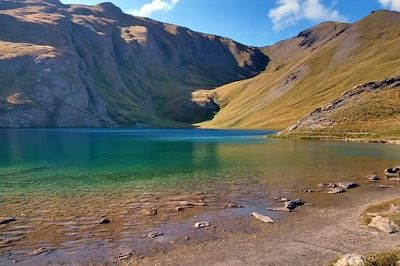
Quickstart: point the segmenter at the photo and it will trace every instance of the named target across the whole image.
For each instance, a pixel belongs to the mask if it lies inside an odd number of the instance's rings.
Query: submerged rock
[[[349,189],[358,187],[358,184],[354,182],[340,182],[339,181],[338,186],[345,189]]]
[[[275,221],[271,218],[269,217],[256,212],[252,212],[254,213],[251,213],[251,216],[265,223],[274,223]]]
[[[336,266],[364,266],[366,262],[366,257],[356,254],[345,254],[333,265]]]
[[[154,216],[158,214],[158,210],[156,208],[152,208],[150,209],[144,209],[140,211],[140,214],[147,216]]]
[[[290,201],[290,199],[281,197],[274,197],[273,199],[276,201],[281,202],[285,202]]]
[[[119,262],[125,260],[126,260],[132,257],[134,255],[131,253],[126,253],[118,255],[117,260]]]
[[[162,236],[163,234],[163,233],[156,231],[152,231],[142,236],[144,238],[155,238],[159,236]]]
[[[29,253],[30,256],[34,256],[44,253],[49,252],[50,250],[44,247],[43,247],[36,249]]]
[[[202,221],[204,222],[196,222],[193,227],[197,229],[205,227],[211,226],[211,223],[210,222],[206,222]]]
[[[398,225],[394,222],[387,218],[381,217],[382,216],[377,216],[372,218],[370,223],[367,225],[370,227],[376,228],[382,231],[390,234],[391,233],[395,233],[400,231],[400,226]]]
[[[241,208],[244,206],[237,204],[229,204],[224,207],[226,208]]]
[[[346,192],[347,191],[341,188],[333,188],[327,191],[329,192],[326,193],[331,194],[337,194]]]
[[[16,220],[16,218],[14,217],[8,217],[4,218],[0,218],[0,225],[7,224],[12,223],[10,222],[15,222]]]
[[[285,207],[278,207],[276,208],[267,208],[268,211],[283,211],[290,212],[291,210]]]

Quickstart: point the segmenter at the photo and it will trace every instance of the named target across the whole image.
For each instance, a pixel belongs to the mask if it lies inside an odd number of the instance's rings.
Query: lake
[[[376,144],[367,144],[333,141],[318,141],[275,139],[267,138],[274,131],[175,129],[34,129],[16,130],[0,130],[0,216],[17,216],[17,221],[8,225],[0,225],[0,264],[9,263],[14,260],[36,263],[42,262],[40,256],[30,257],[26,255],[33,249],[44,246],[56,250],[48,254],[47,262],[59,262],[59,258],[74,258],[78,261],[96,250],[103,253],[95,255],[101,260],[109,255],[102,252],[111,246],[131,248],[132,242],[139,250],[145,248],[141,235],[143,231],[160,228],[178,238],[180,232],[186,232],[183,225],[193,222],[193,217],[200,215],[220,215],[224,204],[231,202],[245,204],[244,210],[232,212],[232,215],[247,215],[247,211],[265,209],[269,205],[268,197],[275,193],[285,193],[303,188],[314,188],[320,182],[358,180],[373,171],[381,172],[384,168],[398,164],[400,157],[399,146]],[[206,199],[210,208],[196,208],[180,214],[175,212],[172,205],[179,198]],[[141,216],[141,209],[154,207],[160,210],[156,220]],[[103,217],[111,218],[110,227],[99,227],[99,220]],[[159,241],[171,241],[170,237],[166,236]],[[87,252],[77,252],[85,247]]]

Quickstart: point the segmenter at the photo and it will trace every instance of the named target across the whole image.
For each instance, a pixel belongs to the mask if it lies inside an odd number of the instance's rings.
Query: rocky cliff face
[[[208,98],[198,101],[192,99],[192,92],[199,89],[208,89],[230,82],[254,76],[265,69],[269,58],[254,48],[248,47],[222,37],[194,32],[186,28],[124,14],[120,9],[108,2],[96,6],[64,5],[56,0],[1,0],[0,7],[0,127],[106,127],[119,126],[128,127],[141,125],[158,126],[175,126],[182,122],[187,123],[198,122],[211,117],[220,108],[213,100]]]

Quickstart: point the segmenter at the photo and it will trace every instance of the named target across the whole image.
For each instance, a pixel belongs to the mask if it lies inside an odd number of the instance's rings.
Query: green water
[[[380,171],[385,167],[398,163],[400,159],[400,150],[399,146],[334,142],[304,141],[267,139],[263,136],[273,133],[269,131],[194,130],[165,130],[151,129],[129,130],[95,129],[57,129],[49,130],[0,130],[0,195],[23,195],[31,193],[44,194],[56,193],[61,194],[69,194],[105,191],[109,190],[114,193],[125,190],[151,190],[155,188],[172,187],[177,190],[195,186],[211,186],[216,182],[222,182],[226,179],[258,179],[272,186],[291,186],[303,182],[309,183],[332,178],[350,178],[373,171]]]

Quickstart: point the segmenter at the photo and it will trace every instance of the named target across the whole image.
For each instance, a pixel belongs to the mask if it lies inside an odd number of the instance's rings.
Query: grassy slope
[[[216,98],[223,108],[213,120],[200,124],[203,127],[263,128],[271,128],[282,129],[292,124],[315,109],[340,96],[344,91],[357,85],[373,80],[380,80],[386,77],[400,74],[400,12],[379,11],[374,13],[349,27],[344,24],[324,23],[314,29],[314,34],[320,38],[309,47],[299,45],[304,38],[295,38],[266,48],[265,52],[272,60],[267,70],[255,78],[226,85],[213,91],[217,94]],[[276,93],[277,88],[281,87],[288,79],[292,85],[285,88],[280,93]],[[301,68],[304,72],[291,82],[290,74],[297,72]],[[345,29],[344,33],[338,34]]]

